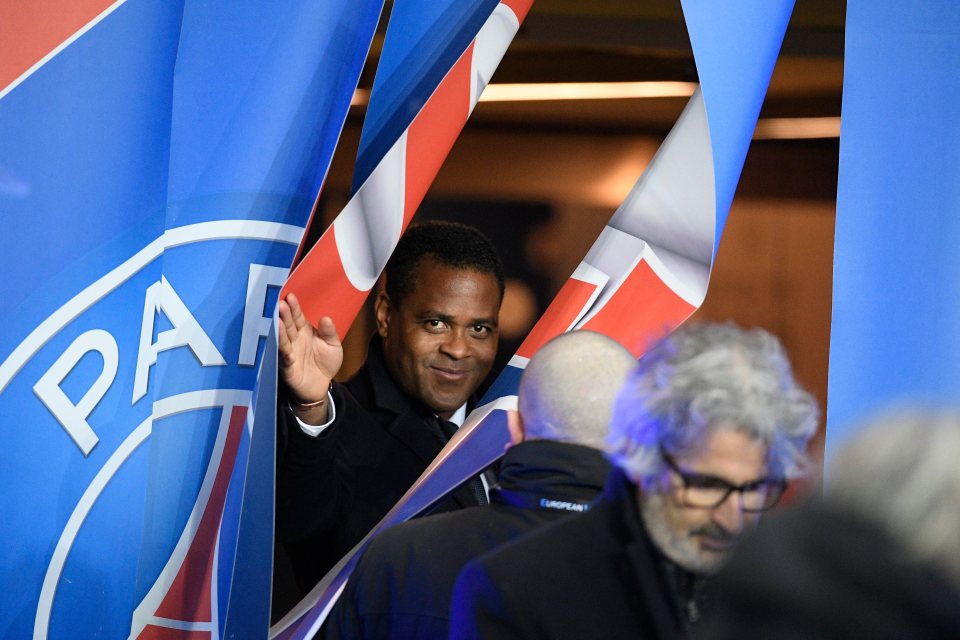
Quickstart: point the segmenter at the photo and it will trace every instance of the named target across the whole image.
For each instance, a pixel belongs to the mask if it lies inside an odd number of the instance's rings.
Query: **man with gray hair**
[[[774,640],[804,637],[828,640],[889,639],[933,640],[960,636],[960,413],[942,410],[901,410],[873,422],[850,440],[832,458],[823,495],[775,516],[739,550],[717,580],[717,609],[704,619],[700,637]]]
[[[451,638],[679,638],[700,616],[701,577],[716,572],[743,531],[756,524],[762,512],[777,504],[789,480],[806,468],[805,446],[818,425],[815,399],[796,385],[782,347],[773,336],[759,329],[744,331],[728,323],[684,326],[644,356],[616,399],[608,444],[615,468],[599,502],[588,512],[527,536],[469,563],[456,582],[451,615]]]
[[[601,453],[616,393],[636,363],[630,352],[611,339],[595,332],[577,331],[552,339],[533,356],[523,374],[518,390],[518,410],[507,413],[512,443],[504,455],[498,474],[498,484],[490,493],[490,505],[422,518],[398,525],[380,534],[364,552],[342,596],[320,633],[323,638],[448,638],[448,610],[453,583],[464,563],[501,543],[570,514],[586,511],[602,488],[611,467]]]

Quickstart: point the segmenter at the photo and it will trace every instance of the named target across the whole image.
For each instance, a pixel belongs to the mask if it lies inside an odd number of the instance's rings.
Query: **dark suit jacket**
[[[685,627],[663,559],[650,542],[640,520],[635,489],[620,471],[614,471],[602,497],[587,514],[576,515],[510,543],[469,563],[458,578],[454,592],[450,625],[450,638],[542,638],[579,640],[597,638],[612,640],[676,639],[685,637]]]
[[[437,425],[431,410],[409,398],[395,383],[386,369],[380,339],[372,340],[364,366],[345,384],[334,384],[331,392],[336,409],[336,421],[316,438],[304,434],[289,409],[285,397],[279,400],[279,418],[283,450],[278,463],[277,486],[277,536],[286,545],[300,589],[307,591],[344,555],[358,543],[402,496],[444,446],[446,439]],[[471,486],[465,484],[435,508],[436,512],[478,505]]]
[[[367,640],[393,638],[419,640],[446,639],[448,635],[448,613],[453,585],[458,573],[468,561],[510,539],[588,507],[599,493],[609,472],[609,464],[600,451],[575,444],[546,441],[530,441],[510,448],[503,458],[498,485],[491,493],[489,505],[429,517],[402,523],[380,534],[365,551],[349,580],[346,590],[325,624],[321,636],[325,638],[363,638]]]

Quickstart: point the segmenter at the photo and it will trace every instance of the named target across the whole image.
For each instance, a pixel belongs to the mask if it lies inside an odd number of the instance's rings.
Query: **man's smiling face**
[[[445,265],[426,255],[418,264],[415,288],[396,305],[384,293],[380,293],[376,302],[377,331],[382,338],[387,367],[395,381],[408,394],[432,409],[442,418],[447,419],[463,404],[486,377],[492,366],[497,351],[500,296],[498,282],[494,275]]]

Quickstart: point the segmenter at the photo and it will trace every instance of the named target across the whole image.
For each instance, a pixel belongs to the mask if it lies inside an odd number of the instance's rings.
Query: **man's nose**
[[[446,338],[441,344],[441,351],[452,358],[459,359],[466,357],[469,353],[469,343],[464,331],[455,329],[447,334]]]
[[[713,516],[713,520],[727,532],[735,535],[741,533],[744,527],[744,517],[742,495],[739,491],[732,491],[720,505],[714,509]]]

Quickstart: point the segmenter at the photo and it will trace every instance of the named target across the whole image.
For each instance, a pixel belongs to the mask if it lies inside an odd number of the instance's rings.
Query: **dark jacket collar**
[[[571,443],[542,440],[522,442],[509,448],[503,458],[498,476],[498,485],[491,493],[491,502],[495,504],[509,504],[514,506],[581,511],[599,495],[610,469],[610,464],[601,452],[593,448]]]
[[[433,416],[433,412],[429,408],[409,397],[394,380],[387,367],[381,337],[377,334],[373,334],[368,347],[367,357],[363,367],[359,370],[355,378],[365,378],[366,384],[365,390],[370,396],[372,406],[377,409],[386,410],[396,414],[415,413],[426,417]]]
[[[665,557],[649,537],[641,518],[636,487],[621,469],[613,468],[604,490],[603,499],[609,506],[609,522],[614,534],[623,542],[624,554],[621,576],[626,588],[639,589],[641,584],[659,584],[663,588],[644,592],[644,597],[649,600],[648,610],[652,612],[660,637],[675,637],[679,631],[687,626],[689,613],[687,605],[688,597],[699,580]]]

